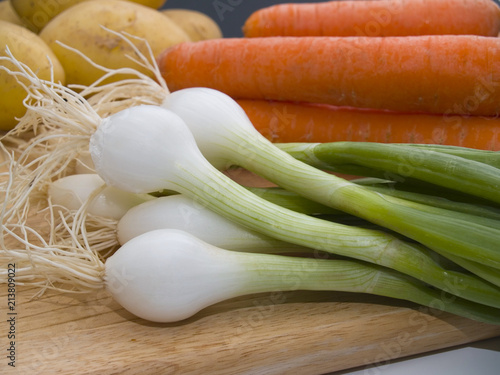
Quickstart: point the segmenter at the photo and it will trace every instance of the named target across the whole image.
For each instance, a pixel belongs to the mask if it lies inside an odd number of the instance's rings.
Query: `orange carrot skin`
[[[493,0],[407,0],[347,1],[332,1],[320,3],[290,3],[274,5],[258,10],[249,16],[242,28],[245,37],[291,36],[408,36],[412,35],[465,34],[487,36],[497,36],[500,31],[500,9]]]
[[[261,99],[321,103],[343,106],[401,111],[492,116],[500,115],[500,38],[473,36],[439,36],[380,37],[277,37],[255,38],[228,38],[181,44],[172,47],[159,56],[158,63],[163,76],[172,91],[188,87],[202,86],[217,89],[237,99]]]
[[[261,100],[242,100],[237,101],[244,110],[256,129],[270,141],[279,143],[298,142],[305,142],[320,143],[342,141],[350,141],[392,143],[411,143],[452,145],[487,150],[500,151],[500,118],[472,116],[450,116],[382,111],[377,111],[303,103],[276,102]]]

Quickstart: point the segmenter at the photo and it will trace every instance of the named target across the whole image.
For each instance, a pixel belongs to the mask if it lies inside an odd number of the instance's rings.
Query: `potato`
[[[166,2],[166,0],[129,0],[146,6],[156,9],[160,9]]]
[[[222,32],[217,23],[211,18],[203,13],[197,11],[185,9],[166,9],[160,11],[167,16],[186,32],[188,34],[192,41],[196,41],[220,38],[222,37]]]
[[[56,15],[68,8],[78,3],[87,0],[39,0],[35,1],[31,0],[10,0],[12,7],[24,25],[33,32],[37,33]]]
[[[91,0],[39,0],[35,1],[31,0],[9,0],[13,8],[26,27],[33,31],[38,33],[50,20],[63,11],[79,3]],[[129,0],[129,1],[141,4],[158,10],[167,0]]]
[[[0,20],[6,21],[12,23],[19,25],[23,25],[22,21],[12,7],[9,1],[7,0],[3,0],[1,1],[0,2]]]
[[[51,65],[52,63],[54,74],[54,80],[65,85],[65,73],[62,66],[55,55],[43,40],[39,36],[22,26],[13,24],[5,21],[0,21],[0,44],[2,48],[0,52],[0,56],[6,56],[5,48],[7,46],[16,59],[24,63],[34,71],[39,78],[47,80],[51,78]],[[22,117],[26,111],[23,101],[26,96],[26,90],[17,82],[16,78],[12,76],[4,70],[0,70],[0,96],[2,99],[0,102],[0,130],[10,130],[17,124],[16,117]],[[2,60],[1,65],[13,70],[17,70],[14,65]]]
[[[126,32],[134,36],[142,38],[148,42],[155,57],[168,47],[183,42],[190,41],[188,35],[172,21],[157,10],[128,1],[118,0],[99,0],[82,2],[64,11],[49,22],[39,35],[52,49],[58,57],[66,72],[67,84],[73,84],[90,85],[103,75],[102,71],[94,67],[76,53],[56,43],[58,41],[79,51],[96,63],[111,69],[130,67],[149,75],[147,70],[132,62],[126,55],[134,55],[132,48],[118,36],[102,28],[101,25],[116,32]],[[144,43],[134,42],[144,55],[148,56],[148,52]],[[113,81],[124,78],[115,76]]]

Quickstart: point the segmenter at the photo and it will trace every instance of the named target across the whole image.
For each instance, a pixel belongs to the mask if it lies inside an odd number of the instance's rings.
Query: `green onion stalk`
[[[488,154],[498,156],[495,152],[484,154],[479,150],[475,152],[467,148],[461,153],[442,152],[446,150],[461,150],[455,147],[419,147],[413,145],[376,143],[372,142],[333,142],[331,143],[300,143],[278,144],[279,148],[292,155],[297,159],[321,169],[345,173],[351,173],[356,168],[366,168],[373,171],[387,175],[398,175],[402,178],[409,178],[419,180],[489,200],[496,203],[500,203],[500,169],[481,160],[471,160],[472,155],[484,155],[484,160]],[[492,156],[487,160],[494,160]]]
[[[192,132],[203,154],[216,168],[225,168],[229,165],[238,165],[251,171],[286,189],[323,204],[362,218],[406,236],[445,256],[449,254],[496,269],[500,269],[500,230],[458,218],[440,215],[440,210],[436,208],[434,212],[428,212],[428,206],[408,205],[406,200],[398,199],[373,191],[304,163],[275,146],[256,131],[241,108],[230,97],[215,90],[203,88],[192,88],[177,91],[167,96],[163,105],[177,114],[184,120]],[[303,153],[312,159],[316,158],[313,148],[304,148]],[[484,188],[494,196],[495,187]]]

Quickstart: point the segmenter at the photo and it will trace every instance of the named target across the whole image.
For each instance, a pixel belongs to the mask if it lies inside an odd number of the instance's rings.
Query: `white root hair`
[[[24,222],[30,211],[30,204],[37,195],[44,195],[47,187],[53,180],[70,173],[70,168],[78,158],[80,151],[88,149],[89,139],[103,120],[84,98],[72,90],[58,83],[39,79],[30,68],[18,60],[7,50],[7,56],[0,58],[11,62],[18,70],[14,71],[1,67],[17,78],[20,84],[24,86],[27,93],[25,104],[27,111],[15,128],[0,139],[4,143],[19,144],[18,136],[30,131],[34,131],[35,135],[22,144],[18,155],[15,159],[14,153],[10,152],[9,172],[7,181],[3,183],[1,193],[4,197],[1,209],[1,224],[17,222]],[[4,151],[12,151],[7,147],[3,145]]]
[[[19,160],[15,159],[13,153],[1,144],[5,159],[2,165],[6,171],[1,174],[0,192],[3,199],[0,214],[1,223],[0,236],[0,282],[8,282],[8,263],[14,263],[16,267],[16,284],[38,287],[37,297],[49,289],[68,292],[87,292],[104,287],[104,263],[100,254],[88,244],[76,237],[63,216],[59,218],[59,231],[55,233],[54,228],[57,218],[51,205],[46,203],[46,187],[51,179],[65,165],[47,171],[44,164],[50,162],[50,158],[35,157],[33,161],[28,161],[29,152],[34,143],[30,145],[22,152]]]
[[[117,250],[119,246],[118,238],[116,232],[118,223],[117,219],[91,214],[89,208],[93,201],[106,187],[102,187],[92,192],[77,210],[70,210],[64,207],[53,205],[49,198],[49,208],[53,211],[57,213],[51,233],[54,243],[65,243],[70,236],[72,243],[81,244],[95,252],[103,261]]]
[[[16,265],[16,284],[38,287],[40,291],[36,295],[41,295],[48,289],[66,292],[75,292],[80,293],[93,291],[104,287],[104,274],[105,268],[103,259],[96,251],[84,243],[80,243],[71,230],[70,226],[64,222],[64,216],[60,221],[61,225],[68,233],[61,242],[56,236],[41,235],[47,225],[51,225],[53,218],[51,210],[49,218],[41,216],[35,222],[37,229],[35,229],[27,223],[4,224],[2,244],[0,251],[0,262],[3,266],[0,272],[0,282],[7,282],[8,278],[7,264],[12,263]]]
[[[0,264],[16,261],[16,281],[21,284],[39,287],[41,294],[48,289],[70,292],[87,292],[103,287],[104,263],[106,257],[119,247],[116,235],[116,221],[88,214],[87,209],[95,195],[90,196],[78,211],[72,211],[52,205],[47,193],[48,187],[54,180],[75,173],[77,164],[88,160],[88,145],[91,136],[105,117],[129,107],[142,104],[160,105],[169,93],[167,86],[162,77],[149,44],[140,38],[106,29],[124,40],[132,49],[135,56],[126,56],[140,68],[109,69],[96,63],[79,51],[68,46],[63,46],[77,54],[95,67],[103,71],[103,77],[89,86],[75,85],[65,86],[50,80],[40,80],[31,69],[13,56],[7,48],[5,56],[0,59],[11,63],[17,70],[0,67],[15,77],[28,94],[24,102],[27,112],[19,121],[16,127],[0,138],[0,146],[7,158],[3,165],[7,171],[0,174],[0,195],[3,199],[0,209]],[[7,267],[0,269],[0,283],[7,279]],[[34,212],[42,212],[34,223],[29,221]],[[136,43],[142,43],[146,53],[142,53]]]
[[[87,246],[83,246],[72,238],[68,230],[68,241],[55,241],[52,232],[55,221],[53,213],[42,219],[38,214],[36,222],[31,223],[36,212],[48,207],[46,203],[46,189],[53,180],[67,174],[70,166],[78,157],[79,152],[88,148],[89,139],[102,120],[97,113],[84,98],[70,89],[58,83],[39,79],[29,67],[17,60],[7,48],[6,55],[0,58],[11,63],[18,70],[10,70],[4,66],[0,67],[12,74],[25,89],[27,96],[24,102],[27,110],[17,126],[0,139],[6,160],[3,164],[7,171],[3,173],[0,194],[3,198],[0,210],[0,262],[4,264],[12,262],[16,264],[16,282],[21,285],[33,285],[41,288],[41,293],[47,289],[70,291],[86,291],[103,287],[103,276],[104,264],[97,253]],[[7,267],[3,267],[0,273],[0,280],[5,281],[7,276]],[[35,135],[23,142],[18,139],[30,131]],[[19,149],[14,151],[16,145]]]

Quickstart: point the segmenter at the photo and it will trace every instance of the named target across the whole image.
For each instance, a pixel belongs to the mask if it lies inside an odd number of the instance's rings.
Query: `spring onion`
[[[55,181],[48,189],[48,198],[53,206],[72,213],[74,218],[85,215],[85,221],[93,222],[100,218],[102,223],[97,226],[94,232],[87,228],[86,237],[88,242],[93,244],[94,250],[105,241],[107,246],[98,252],[111,251],[131,239],[149,231],[159,229],[176,229],[184,231],[208,243],[230,250],[246,251],[285,252],[311,252],[301,247],[278,240],[247,229],[217,214],[201,205],[197,205],[192,199],[179,194],[164,196],[156,198],[148,194],[133,194],[105,185],[104,181],[96,174],[78,174],[64,177]],[[62,222],[71,223],[71,215],[67,214],[53,222]],[[57,231],[59,238],[63,238],[65,232]],[[79,225],[71,235],[78,233]],[[267,194],[268,198],[275,194]]]
[[[365,188],[301,162],[279,149],[256,131],[241,107],[230,97],[218,91],[206,88],[189,88],[174,92],[166,97],[163,106],[170,109],[181,117],[189,127],[203,153],[212,164],[219,167],[236,164],[264,177],[282,187],[328,206],[338,209],[388,228],[421,243],[439,253],[445,255],[449,253],[482,264],[500,269],[500,252],[497,247],[500,242],[500,230],[463,220],[447,217],[447,220],[441,220],[440,216],[414,207],[408,207],[403,200],[389,199],[381,194],[372,192]]]
[[[80,209],[88,199],[92,199],[87,210],[90,214],[119,220],[130,208],[142,203],[156,198],[147,194],[134,194],[122,191],[112,187],[106,186],[103,180],[96,174],[76,174],[63,177],[50,184],[48,188],[48,195],[51,199],[51,203],[56,206],[61,206],[69,210],[76,210]]]
[[[472,302],[430,287],[424,283],[389,269],[360,261],[306,258],[267,254],[228,251],[208,244],[185,232],[173,229],[160,229],[145,233],[129,241],[104,261],[93,252],[81,250],[69,253],[65,249],[39,247],[28,243],[32,251],[16,249],[0,253],[0,261],[17,260],[16,281],[23,284],[74,292],[87,292],[105,289],[115,301],[131,313],[146,320],[157,322],[177,322],[188,318],[210,305],[235,297],[264,292],[286,292],[298,290],[333,291],[371,294],[409,301],[438,310],[444,311],[488,324],[500,324],[499,309]],[[49,285],[43,279],[48,276],[52,279]],[[70,288],[55,287],[59,283]],[[5,271],[0,271],[0,277],[4,277]]]
[[[61,210],[60,216],[54,215],[54,234],[62,243],[68,234],[65,225],[73,226],[71,236],[78,236],[80,231],[85,228],[86,241],[103,254],[111,253],[120,245],[141,234],[154,229],[166,228],[183,230],[213,245],[236,251],[263,251],[275,253],[290,252],[312,252],[312,250],[281,241],[247,229],[217,214],[189,198],[179,194],[155,197],[149,194],[133,194],[105,185],[104,181],[96,174],[76,174],[60,178],[49,185],[47,195],[48,204],[54,211]],[[246,188],[267,200],[296,211],[308,214],[328,213],[331,219],[344,218],[343,214],[279,188],[250,188]]]
[[[385,268],[354,260],[325,260],[256,253],[232,252],[208,244],[182,231],[162,229],[146,233],[129,241],[107,260],[105,266],[106,286],[116,301],[131,313],[148,320],[158,322],[174,322],[188,318],[209,305],[238,296],[264,292],[301,290],[342,291],[360,293],[367,293],[412,301],[421,305],[437,308],[480,321],[496,324],[500,323],[499,310],[443,294],[422,283]]]
[[[100,176],[95,173],[83,173],[65,176],[55,180],[48,186],[47,197],[53,205],[60,206],[68,210],[78,210],[85,204],[88,213],[109,218],[119,219],[133,207],[156,198],[177,194],[174,192],[165,190],[148,194],[135,194],[123,191],[106,185]],[[247,190],[264,199],[294,211],[310,215],[333,215],[341,217],[347,217],[345,213],[309,200],[292,192],[287,191],[277,187],[246,187]],[[183,205],[188,202],[182,201]],[[180,199],[178,204],[181,205]]]
[[[221,216],[201,205],[197,205],[193,200],[183,195],[179,194],[160,198],[139,205],[131,209],[118,221],[116,230],[118,242],[122,245],[134,238],[142,234],[153,230],[166,228],[182,230],[212,245],[225,248],[229,250],[270,252],[274,253],[287,252],[309,252],[302,247],[287,243],[245,228]]]
[[[53,206],[58,206],[71,211],[76,211],[85,205],[87,214],[118,220],[132,208],[142,203],[153,200],[157,197],[163,197],[177,193],[164,191],[151,194],[136,194],[123,191],[107,185],[97,173],[81,173],[60,177],[48,185],[47,196]],[[346,216],[346,214],[282,189],[275,187],[266,188],[254,187],[245,187],[250,191],[266,200],[295,211],[310,215],[322,215],[326,214],[340,216]],[[185,204],[192,206],[187,209],[194,209],[193,205],[179,199],[178,206]],[[173,202],[169,209],[175,208]]]

